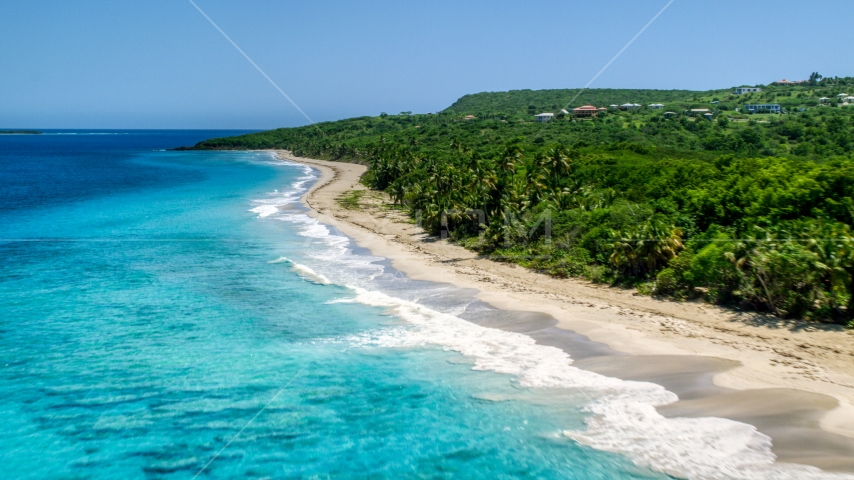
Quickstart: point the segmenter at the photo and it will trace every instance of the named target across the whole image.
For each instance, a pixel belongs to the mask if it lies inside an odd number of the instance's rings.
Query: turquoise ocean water
[[[768,466],[767,440],[748,426],[713,418],[704,423],[651,425],[650,404],[672,401],[661,387],[605,378],[571,369],[567,355],[512,333],[482,328],[463,318],[491,315],[466,292],[407,279],[333,230],[308,218],[296,199],[316,174],[307,168],[274,160],[269,154],[248,152],[178,152],[161,150],[229,132],[136,132],[53,132],[44,136],[0,136],[0,394],[4,433],[0,437],[0,475],[4,478],[301,478],[567,478],[590,479],[667,478],[663,473],[721,479]],[[674,447],[672,432],[683,434]],[[730,470],[720,465],[736,458]]]

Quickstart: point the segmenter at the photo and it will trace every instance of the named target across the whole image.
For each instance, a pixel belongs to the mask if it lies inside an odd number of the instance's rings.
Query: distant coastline
[[[38,135],[43,134],[43,132],[34,130],[0,130],[0,135]]]

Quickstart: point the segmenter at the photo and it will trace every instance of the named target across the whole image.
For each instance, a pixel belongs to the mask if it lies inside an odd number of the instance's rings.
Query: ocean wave
[[[257,213],[260,218],[264,218],[279,212],[278,205],[260,205],[249,210],[250,212]]]
[[[305,175],[296,179],[292,185],[287,190],[283,191],[276,190],[266,193],[266,198],[253,200],[254,207],[248,211],[258,214],[258,218],[266,218],[272,216],[278,216],[282,210],[280,207],[298,203],[300,197],[307,189],[307,183],[314,181],[318,177],[310,167],[292,162],[276,160],[275,164],[281,166],[297,168],[301,169]],[[269,154],[275,158],[275,154],[271,153]]]
[[[339,304],[356,303],[356,299],[354,298],[338,298],[340,299],[335,299],[324,302],[324,304],[329,304],[327,305],[335,304]]]
[[[306,250],[306,256],[320,265],[328,267],[334,264],[334,268],[328,268],[323,273],[332,279],[333,283],[341,285],[353,283],[368,282],[384,272],[385,268],[375,263],[383,258],[366,255],[352,255],[352,242],[348,237],[333,233],[330,227],[303,213],[288,213],[277,216],[278,220],[286,221],[298,227],[297,235],[313,240]]]
[[[283,263],[291,265],[291,269],[303,279],[316,284],[327,285],[332,283],[328,278],[323,275],[318,273],[308,266],[293,262],[293,261],[286,257],[283,256],[266,263],[271,264],[278,264]]]
[[[328,285],[332,283],[328,278],[323,275],[318,273],[309,267],[301,264],[293,264],[293,269],[300,277],[313,283],[324,285]]]

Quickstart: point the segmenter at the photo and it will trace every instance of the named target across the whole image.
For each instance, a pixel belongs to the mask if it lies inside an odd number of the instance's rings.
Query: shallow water
[[[337,302],[353,294],[347,287],[316,283],[280,257],[299,259],[321,249],[301,234],[305,226],[258,216],[258,200],[276,199],[307,173],[303,169],[275,164],[266,155],[247,153],[153,151],[216,135],[202,132],[136,132],[121,136],[54,136],[3,138],[0,255],[0,354],[3,367],[0,379],[4,425],[0,454],[4,478],[191,478],[208,464],[198,478],[261,477],[439,477],[658,478],[624,457],[580,446],[560,433],[567,427],[583,428],[582,412],[557,400],[566,395],[541,396],[519,386],[511,376],[472,370],[472,363],[458,353],[435,346],[396,348],[361,348],[352,339],[406,324],[378,307]],[[371,264],[353,265],[349,276],[365,275]]]
[[[474,292],[408,279],[343,236],[306,216],[296,199],[316,175],[307,167],[275,161],[265,153],[160,151],[224,133],[216,132],[116,132],[112,135],[53,135],[0,138],[0,226],[0,351],[4,428],[0,453],[5,478],[194,478],[268,477],[665,478],[663,473],[700,478],[803,478],[822,475],[817,470],[773,464],[767,438],[748,425],[721,419],[662,419],[653,408],[677,398],[658,385],[612,379],[571,367],[572,358],[560,349],[535,344],[527,335],[480,326],[510,323],[516,314],[496,311],[474,300]]]

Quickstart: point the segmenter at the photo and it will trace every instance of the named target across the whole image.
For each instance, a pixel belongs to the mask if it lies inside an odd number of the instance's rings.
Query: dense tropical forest
[[[824,78],[814,73],[809,81],[795,85],[761,85],[762,91],[738,95],[731,89],[702,92],[679,90],[527,90],[467,95],[442,112],[364,117],[205,141],[194,149],[288,149],[300,156],[365,163],[371,167],[363,180],[370,187],[388,192],[393,202],[434,234],[445,235],[470,249],[558,276],[584,277],[593,281],[638,288],[641,292],[675,298],[703,298],[711,302],[770,312],[779,316],[854,324],[854,154],[854,105],[845,100],[854,88],[854,78]],[[576,117],[571,108],[587,104],[608,108],[593,117]],[[778,104],[783,113],[746,113],[746,104]],[[538,124],[533,115],[545,112],[554,113],[553,121]],[[642,105],[624,110],[610,107],[627,103]],[[662,103],[664,108],[649,108],[647,103]]]

